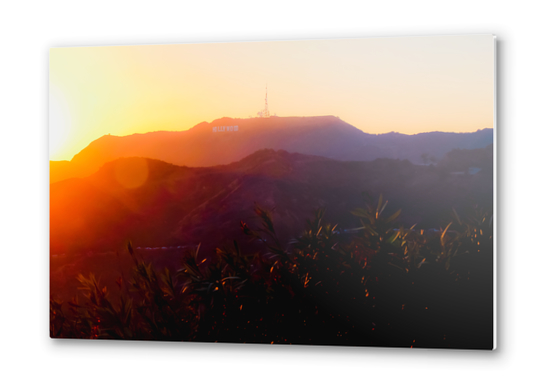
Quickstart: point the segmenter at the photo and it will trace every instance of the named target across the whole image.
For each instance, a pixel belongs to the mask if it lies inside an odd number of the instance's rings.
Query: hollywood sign
[[[220,126],[214,127],[212,128],[212,132],[231,132],[238,131],[238,127],[239,128],[236,124],[236,126]]]

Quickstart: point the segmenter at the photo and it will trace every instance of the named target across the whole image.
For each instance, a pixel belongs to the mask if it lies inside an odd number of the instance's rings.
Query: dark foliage
[[[401,213],[384,214],[387,204],[381,196],[378,200],[352,212],[359,219],[360,227],[345,231],[324,222],[324,210],[318,210],[301,235],[287,244],[282,244],[276,233],[271,213],[257,206],[255,210],[262,227],[252,228],[241,221],[241,230],[261,251],[244,254],[236,243],[202,255],[199,246],[178,258],[179,270],[155,270],[152,264],[141,261],[129,242],[128,250],[133,259],[132,279],[127,284],[120,276],[117,281],[118,299],[113,300],[107,287],[101,285],[94,275],[78,277],[85,299],[81,304],[77,297],[66,303],[51,298],[51,338],[91,338],[275,343],[338,345],[492,349],[493,345],[493,235],[492,213],[475,207],[471,213],[460,216],[453,210],[450,222],[444,229],[426,231],[392,226]]]

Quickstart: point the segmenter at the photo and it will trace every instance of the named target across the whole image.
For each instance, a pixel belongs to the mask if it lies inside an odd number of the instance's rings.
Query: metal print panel
[[[50,335],[54,338],[112,339],[425,348],[491,349],[495,348],[494,285],[494,36],[466,35],[330,40],[58,48],[50,50]]]

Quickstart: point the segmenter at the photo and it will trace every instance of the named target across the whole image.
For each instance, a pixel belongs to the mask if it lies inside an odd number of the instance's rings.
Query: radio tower
[[[261,117],[267,118],[271,117],[270,116],[268,108],[267,93],[267,83],[266,86],[266,90],[265,103],[265,107],[263,112],[263,116]]]
[[[257,114],[259,117],[260,118],[268,118],[270,117],[269,108],[268,110],[267,92],[267,85],[266,83],[266,87],[265,104],[264,109],[258,112]]]

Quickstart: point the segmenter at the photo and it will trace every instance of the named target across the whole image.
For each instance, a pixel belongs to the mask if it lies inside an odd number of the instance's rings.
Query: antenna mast
[[[267,92],[267,83],[266,86],[266,90],[265,103],[265,107],[263,113],[263,117],[265,118],[269,118],[270,114],[269,113],[268,107]]]
[[[263,110],[258,112],[257,115],[261,118],[269,118],[270,116],[269,109],[268,109],[267,90],[267,83],[266,85],[266,90],[265,101],[265,105]]]

